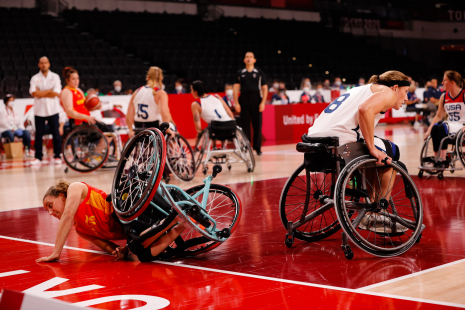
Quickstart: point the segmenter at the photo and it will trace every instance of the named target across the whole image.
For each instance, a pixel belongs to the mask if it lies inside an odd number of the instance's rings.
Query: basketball
[[[85,102],[85,106],[88,111],[92,111],[98,109],[99,107],[101,102],[98,96],[94,94],[92,94],[87,97]]]

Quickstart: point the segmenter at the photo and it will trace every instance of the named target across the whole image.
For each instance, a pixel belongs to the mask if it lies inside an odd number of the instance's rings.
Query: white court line
[[[356,289],[359,291],[364,291],[372,289],[378,287],[393,283],[424,274],[444,268],[465,262],[465,258],[460,260],[456,261],[442,265],[431,268],[400,277],[385,281],[381,282],[371,285],[363,287]]]
[[[465,305],[418,298],[414,298],[402,296],[364,291],[356,289],[351,289],[326,285],[316,284],[298,281],[277,278],[237,272],[223,270],[203,267],[188,265],[179,263],[175,263],[159,261],[154,261],[153,263],[193,269],[226,274],[245,277],[292,284],[333,290],[352,293],[367,295],[390,298],[425,303],[461,308],[465,309]],[[0,238],[17,241],[54,247],[54,244],[16,238],[0,235]],[[104,252],[64,246],[66,249],[70,249],[79,251],[107,255],[111,255]]]
[[[15,275],[27,273],[31,272],[30,271],[22,270],[17,270],[13,271],[0,273],[0,277],[5,277]]]

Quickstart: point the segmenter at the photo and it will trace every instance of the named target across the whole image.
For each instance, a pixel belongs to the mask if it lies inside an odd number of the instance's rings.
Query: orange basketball
[[[92,111],[98,109],[100,105],[100,100],[98,96],[94,94],[90,94],[92,95],[88,95],[85,102],[85,106],[88,111]]]

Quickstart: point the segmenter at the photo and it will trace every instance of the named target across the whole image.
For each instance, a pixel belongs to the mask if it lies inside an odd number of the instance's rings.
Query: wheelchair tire
[[[432,158],[434,163],[434,152],[433,148],[432,139],[433,138],[429,137],[424,141],[421,151],[420,156],[420,167],[424,167],[426,166],[424,165],[430,161],[426,161],[430,158]],[[439,171],[433,170],[427,170],[427,173],[430,174],[434,175],[439,173]]]
[[[228,187],[217,184],[211,184],[206,209],[207,213],[217,222],[217,229],[220,230],[229,229],[229,233],[232,234],[236,229],[241,217],[242,209],[241,201],[235,192]],[[215,242],[210,240],[185,250],[181,256],[195,256],[212,250],[219,246],[222,242]],[[185,231],[180,236],[185,241],[202,236],[192,227],[187,227]],[[204,188],[205,185],[199,185],[185,190],[186,193],[192,196]],[[201,195],[195,199],[201,203],[203,195]]]
[[[243,158],[245,163],[247,167],[247,171],[251,174],[254,170],[255,166],[255,160],[253,152],[249,141],[247,137],[244,133],[242,129],[243,128],[237,127],[236,136],[237,139],[239,143],[241,150],[241,154],[236,154]],[[244,154],[245,158],[242,156]]]
[[[456,139],[456,148],[457,156],[459,156],[462,164],[465,168],[465,135],[462,130],[458,135]]]
[[[196,163],[194,154],[192,149],[188,141],[180,134],[176,133],[174,138],[169,135],[167,135],[166,143],[167,147],[167,160],[166,160],[169,170],[179,179],[186,182],[190,181],[194,178],[196,170]]]
[[[279,205],[281,221],[287,231],[288,222],[294,222],[299,219],[304,211],[305,198],[307,191],[307,176],[304,164],[298,167],[287,181],[282,191]],[[303,241],[312,242],[324,239],[334,234],[341,228],[338,221],[334,208],[330,208],[320,215],[299,227],[293,231],[293,236],[298,239]],[[311,193],[316,193],[316,191],[321,191],[320,194],[332,197],[331,173],[319,173],[309,172],[309,177],[312,179],[309,185]],[[309,207],[305,215],[310,214],[323,204],[311,194],[310,194]]]
[[[334,199],[337,215],[342,228],[352,242],[365,252],[379,257],[390,257],[403,254],[414,245],[422,231],[423,213],[423,207],[419,193],[414,183],[406,171],[402,169],[401,165],[394,162],[386,166],[375,165],[377,160],[369,156],[363,156],[354,160],[343,169],[336,183]],[[387,193],[378,190],[381,186],[381,179],[386,173],[390,173]],[[355,211],[357,216],[351,221],[350,211]],[[386,194],[391,194],[388,200]],[[375,180],[370,183],[370,179]]]
[[[102,131],[92,126],[86,125],[80,125],[68,134],[63,143],[62,150],[63,158],[68,167],[78,172],[82,172],[83,173],[95,171],[103,166],[107,160],[109,155],[109,147],[108,142]],[[103,141],[103,148],[101,152],[94,150],[97,148],[100,141]]]
[[[207,148],[208,137],[208,133],[206,129],[202,132],[200,139],[197,142],[194,148],[194,152],[195,168],[195,172],[198,170],[202,163],[202,160],[205,153],[205,149]]]
[[[133,220],[143,213],[152,200],[158,188],[162,177],[165,164],[166,152],[166,147],[165,140],[161,132],[155,128],[151,128],[143,131],[136,135],[126,146],[122,154],[113,179],[112,188],[112,204],[116,214],[122,221],[129,222]]]

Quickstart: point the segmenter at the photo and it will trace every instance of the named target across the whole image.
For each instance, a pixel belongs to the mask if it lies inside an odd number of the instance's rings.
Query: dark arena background
[[[465,1],[447,0],[0,0],[0,310],[57,309],[300,309],[465,309],[465,90]],[[53,187],[61,180],[66,192]]]

